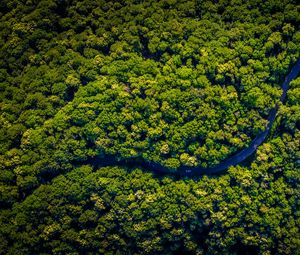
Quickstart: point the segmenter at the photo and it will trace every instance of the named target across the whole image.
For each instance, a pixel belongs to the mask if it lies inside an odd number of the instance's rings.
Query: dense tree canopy
[[[1,0],[0,6],[0,254],[247,254],[299,254],[300,114],[300,77],[292,81],[284,105],[279,102],[282,92],[281,83],[300,55],[300,6],[296,0],[224,0],[214,1],[206,0],[112,1],[42,0]],[[182,166],[212,167],[249,145],[252,139],[266,128],[268,113],[279,104],[278,115],[267,140],[243,166],[231,167],[226,174],[195,179],[156,176],[145,169],[125,166],[100,167],[92,163],[94,159],[112,156],[120,160],[139,158],[159,163],[173,171]]]

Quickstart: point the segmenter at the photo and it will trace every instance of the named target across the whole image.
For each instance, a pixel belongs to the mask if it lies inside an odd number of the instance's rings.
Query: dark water
[[[187,176],[199,176],[205,174],[216,174],[221,173],[228,169],[230,166],[234,166],[239,164],[243,162],[251,156],[256,151],[257,147],[261,145],[265,140],[269,133],[275,119],[278,110],[278,106],[270,111],[268,118],[268,124],[265,130],[256,136],[249,146],[232,156],[226,159],[219,164],[213,167],[207,168],[182,166],[175,170],[170,169],[156,162],[148,161],[142,158],[135,158],[123,160],[117,160],[112,156],[99,157],[90,159],[83,163],[91,164],[99,167],[102,166],[112,166],[119,165],[125,167],[141,167],[146,169],[155,173],[171,175],[180,176],[180,177]],[[283,92],[280,99],[281,102],[284,102],[289,88],[289,84],[292,80],[296,78],[300,71],[300,59],[299,59],[286,77],[282,85]]]

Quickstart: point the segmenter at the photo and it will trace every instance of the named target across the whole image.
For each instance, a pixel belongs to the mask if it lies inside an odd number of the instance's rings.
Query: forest
[[[300,255],[300,75],[291,81],[285,98],[282,84],[300,58],[300,3],[295,0],[60,0],[0,0],[0,255],[66,254],[75,255],[83,254],[134,255],[146,254],[191,255]],[[200,173],[194,177],[177,175],[180,168],[212,169],[249,146],[252,141],[268,128],[268,118],[275,108],[276,116],[265,139],[251,156],[239,164],[230,166],[225,172],[209,175]],[[169,170],[163,175],[155,170],[157,165]],[[142,162],[154,162],[150,170]]]

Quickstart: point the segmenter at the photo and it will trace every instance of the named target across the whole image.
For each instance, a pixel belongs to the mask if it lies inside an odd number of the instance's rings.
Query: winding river
[[[268,123],[266,129],[255,137],[250,144],[250,145],[232,156],[226,159],[217,165],[213,167],[207,168],[197,167],[182,166],[175,170],[172,170],[156,162],[148,161],[142,158],[138,158],[122,160],[118,160],[112,156],[107,156],[104,158],[95,158],[89,159],[86,163],[98,166],[114,166],[118,165],[123,166],[138,166],[146,169],[151,171],[155,173],[175,175],[182,176],[199,176],[205,174],[215,174],[223,172],[231,166],[238,165],[255,152],[258,147],[263,143],[268,135],[271,128],[274,122],[278,109],[278,104],[275,108],[270,111],[268,118]],[[283,103],[286,97],[290,82],[297,77],[300,71],[300,59],[298,59],[294,66],[286,77],[282,85],[283,92],[279,100]]]

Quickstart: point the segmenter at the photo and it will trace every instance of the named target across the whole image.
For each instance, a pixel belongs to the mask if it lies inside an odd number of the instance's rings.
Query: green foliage
[[[178,180],[170,177],[155,176],[140,169],[129,169],[124,166],[98,168],[97,161],[112,156],[120,160],[132,159],[149,160],[162,164],[174,172],[181,166],[211,167],[249,145],[252,139],[266,128],[268,112],[277,105],[282,92],[280,86],[290,68],[299,57],[300,41],[300,8],[296,1],[281,0],[219,1],[202,0],[118,1],[80,1],[58,0],[28,1],[2,0],[0,6],[0,254],[246,254],[299,254],[299,231],[300,105],[299,77],[292,82],[284,105],[280,105],[277,117],[269,138],[243,166],[232,167],[222,176]]]

